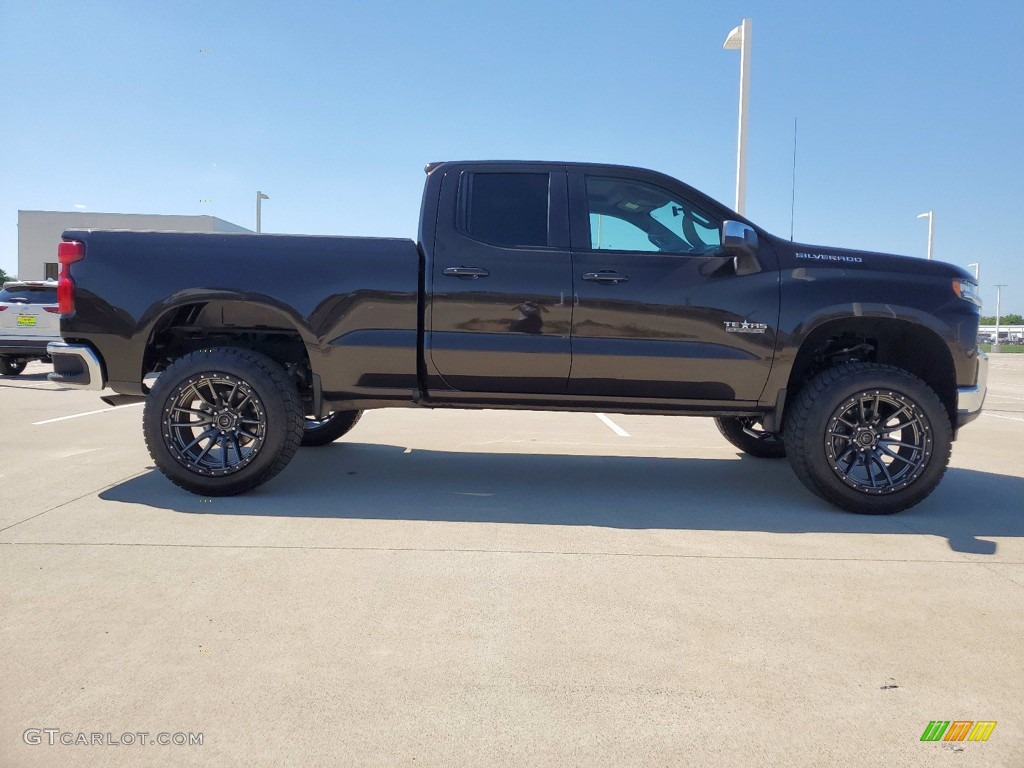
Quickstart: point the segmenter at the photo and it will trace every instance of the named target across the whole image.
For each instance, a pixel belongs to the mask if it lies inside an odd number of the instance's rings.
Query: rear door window
[[[460,187],[460,228],[473,239],[496,246],[511,248],[543,247],[548,245],[549,197],[550,173],[485,172],[464,174]]]

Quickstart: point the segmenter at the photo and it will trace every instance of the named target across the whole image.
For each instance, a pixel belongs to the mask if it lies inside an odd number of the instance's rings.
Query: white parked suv
[[[46,347],[49,342],[60,341],[59,312],[57,301],[57,282],[52,280],[42,281],[9,281],[4,283],[0,295],[0,376],[16,376],[23,372],[28,362],[34,359],[49,360]]]

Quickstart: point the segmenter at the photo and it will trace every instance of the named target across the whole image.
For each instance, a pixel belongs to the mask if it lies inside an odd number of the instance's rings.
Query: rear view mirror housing
[[[758,238],[756,231],[747,224],[732,220],[725,220],[722,225],[722,246],[725,252],[733,256],[737,275],[753,274],[761,271],[761,266],[757,258]]]

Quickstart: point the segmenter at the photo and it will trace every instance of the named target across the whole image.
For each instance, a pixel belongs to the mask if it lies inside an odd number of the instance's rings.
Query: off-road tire
[[[780,435],[756,429],[754,419],[738,417],[716,417],[715,422],[720,432],[728,442],[745,453],[754,457],[770,459],[782,458],[786,456],[785,446]],[[748,429],[757,433],[756,437],[747,431]]]
[[[331,413],[328,418],[321,421],[314,420],[307,417],[305,421],[305,428],[301,443],[305,447],[312,447],[326,445],[331,443],[350,431],[360,419],[363,411],[355,410],[348,411],[336,411]]]
[[[935,489],[945,472],[951,454],[952,432],[948,413],[935,392],[921,379],[896,366],[859,362],[829,368],[806,384],[786,410],[783,437],[790,463],[801,482],[818,496],[848,511],[863,514],[890,514],[904,510],[922,501]],[[865,419],[863,428],[855,417],[843,422],[862,402],[874,398],[876,415],[880,411],[879,400],[891,402],[890,413],[900,404],[905,408],[891,417],[900,425],[900,419],[913,420],[914,425],[901,430],[898,441],[910,428],[915,444],[900,443],[895,453],[904,455],[900,464],[889,463],[882,476],[870,467],[871,454],[880,455],[871,445],[872,437],[893,456],[892,446],[897,442],[881,434],[892,434],[884,428],[892,421]],[[862,446],[866,457],[861,464],[873,486],[868,487],[853,476],[854,464],[842,468],[841,452],[859,452]],[[851,437],[836,437],[837,431],[849,431]],[[887,487],[874,488],[876,480]]]
[[[218,347],[192,352],[175,361],[160,375],[146,401],[143,419],[145,440],[151,456],[157,467],[171,482],[193,493],[206,496],[224,496],[244,493],[272,479],[290,462],[299,447],[304,429],[303,407],[296,387],[279,364],[263,354],[243,348]],[[168,415],[191,382],[218,376],[228,381],[239,381],[253,393],[262,423],[257,427],[263,434],[256,455],[242,465],[242,455],[235,442],[235,450],[241,466],[218,475],[216,470],[204,470],[198,464],[188,461],[180,450],[173,448],[172,428],[168,428]]]

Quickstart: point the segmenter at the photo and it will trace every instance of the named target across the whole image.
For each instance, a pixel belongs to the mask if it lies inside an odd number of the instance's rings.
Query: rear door
[[[521,394],[564,394],[570,371],[572,267],[569,242],[565,168],[517,163],[458,166],[447,172],[441,184],[439,211],[428,283],[430,299],[427,323],[428,386],[433,390],[448,388],[465,392]]]
[[[679,183],[624,169],[570,172],[570,186],[575,307],[573,322],[573,361],[569,392],[577,395],[713,401],[725,403],[750,402],[759,399],[771,367],[778,320],[779,298],[777,261],[769,245],[763,244],[758,256],[763,270],[755,274],[737,275],[733,259],[720,249],[721,209]]]

